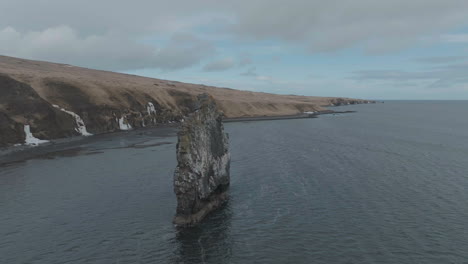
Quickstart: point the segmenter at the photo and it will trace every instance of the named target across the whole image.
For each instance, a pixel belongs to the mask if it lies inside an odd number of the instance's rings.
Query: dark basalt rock
[[[24,133],[24,126],[17,122],[13,120],[6,114],[0,111],[0,147],[4,147],[8,144],[15,144],[15,143],[24,141],[25,136]]]
[[[115,102],[115,105],[101,105],[93,102],[92,98],[84,92],[75,84],[49,78],[44,81],[45,86],[49,95],[48,99],[54,102],[61,102],[59,104],[67,109],[76,113],[82,118],[89,132],[93,134],[97,134],[116,131],[120,131],[118,119],[124,118],[125,122],[133,128],[151,127],[158,124],[167,123],[180,120],[182,117],[182,113],[177,114],[163,107],[155,100],[148,95],[135,93],[127,92],[118,97],[110,96],[111,101]],[[148,107],[151,102],[154,111],[148,111]],[[125,105],[125,107],[117,107],[116,105]]]
[[[18,143],[24,143],[25,136],[24,131],[24,125],[30,125],[32,133],[37,137],[41,139],[68,137],[79,134],[75,130],[75,120],[69,115],[55,108],[45,100],[30,86],[24,83],[18,81],[6,75],[0,74],[0,147]]]
[[[177,211],[174,219],[174,223],[179,226],[188,226],[193,225],[201,221],[207,214],[221,206],[227,199],[227,191],[230,181],[229,168],[230,170],[230,155],[228,149],[228,135],[224,132],[224,128],[222,122],[222,113],[219,111],[213,98],[206,94],[198,95],[198,104],[194,113],[190,114],[182,125],[181,130],[178,134],[177,153],[178,165],[174,174],[174,191],[177,197]]]
[[[190,94],[180,92],[176,97],[183,103],[187,103],[188,107],[181,109],[184,111],[176,111],[160,104],[149,95],[128,92],[117,98],[110,96],[115,105],[102,105],[94,102],[92,97],[81,90],[76,84],[49,78],[43,80],[44,89],[48,97],[44,99],[28,84],[17,80],[5,74],[0,73],[0,148],[6,147],[16,144],[25,143],[24,125],[30,125],[31,131],[35,137],[47,140],[82,135],[76,131],[76,121],[74,117],[59,108],[63,108],[80,116],[89,132],[95,134],[117,131],[121,130],[118,119],[123,118],[125,123],[134,128],[150,127],[166,123],[179,122],[186,113],[193,111]]]
[[[362,100],[352,99],[339,98],[335,98],[331,100],[330,101],[331,105],[334,106],[338,106],[347,105],[352,104],[350,105],[358,104],[362,104],[375,103],[375,101]]]

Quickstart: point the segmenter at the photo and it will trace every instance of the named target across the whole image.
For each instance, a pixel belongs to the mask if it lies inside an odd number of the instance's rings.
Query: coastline
[[[334,114],[341,114],[354,113],[357,111],[343,111],[323,110],[325,111],[320,111],[313,113],[305,113],[293,115],[289,115],[267,116],[259,116],[247,117],[225,118],[224,117],[223,122],[227,123],[234,122],[240,122],[261,121],[276,120],[295,119],[316,118],[321,115]]]
[[[62,156],[64,155],[71,156],[79,154],[83,145],[91,144],[114,137],[118,137],[124,135],[133,134],[137,135],[142,133],[146,134],[150,134],[155,137],[162,137],[175,136],[180,124],[179,122],[172,124],[163,124],[152,127],[141,128],[125,131],[119,131],[100,133],[89,137],[81,136],[77,136],[50,140],[50,142],[37,146],[29,146],[25,145],[17,146],[12,146],[0,148],[0,167],[8,166],[14,163],[21,162],[31,159],[39,159],[50,158],[54,156]],[[325,110],[309,114],[305,113],[293,115],[265,116],[249,117],[227,118],[222,119],[224,123],[243,122],[266,121],[296,119],[317,118],[321,115],[340,114],[354,113],[357,111],[343,111]],[[134,144],[125,147],[139,147]]]
[[[57,139],[52,140],[48,143],[37,146],[29,146],[25,145],[0,148],[0,168],[8,166],[12,164],[26,161],[32,159],[50,159],[59,156],[89,155],[97,153],[101,149],[98,147],[94,147],[97,143],[115,138],[123,137],[128,138],[129,134],[135,136],[135,142],[124,142],[127,144],[119,148],[141,148],[154,145],[147,145],[137,140],[137,136],[142,135],[149,135],[155,138],[165,138],[175,136],[178,128],[178,124],[162,124],[162,125],[125,131],[119,131],[103,133],[87,137],[83,136],[79,136]],[[163,142],[159,144],[164,144],[167,142]]]
[[[23,143],[27,137],[31,143],[68,137],[147,127],[165,123],[179,122],[194,110],[196,97],[202,93],[210,94],[227,117],[236,117],[235,121],[288,119],[302,117],[293,115],[323,111],[328,107],[371,103],[375,101],[342,97],[329,97],[286,95],[248,91],[172,81],[78,67],[48,62],[27,60],[18,58],[0,56],[0,83],[3,88],[0,100],[0,146],[4,147]]]

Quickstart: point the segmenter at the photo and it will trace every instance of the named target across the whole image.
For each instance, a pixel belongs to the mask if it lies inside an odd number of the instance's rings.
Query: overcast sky
[[[0,5],[0,55],[65,63],[86,67],[130,73],[145,76],[248,90],[278,93],[327,96],[342,96],[377,99],[468,99],[468,0],[237,0],[233,1],[207,0],[99,0],[1,0]]]

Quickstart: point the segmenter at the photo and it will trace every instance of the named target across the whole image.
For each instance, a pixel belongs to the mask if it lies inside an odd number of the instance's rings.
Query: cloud
[[[214,47],[209,43],[189,34],[176,34],[164,45],[159,48],[134,41],[121,34],[105,33],[107,34],[81,36],[77,31],[68,26],[60,26],[38,31],[30,31],[22,33],[11,27],[0,29],[0,54],[32,59],[46,60],[93,68],[113,70],[124,70],[144,68],[159,68],[165,70],[173,70],[192,66],[198,63],[204,58],[214,53]]]
[[[248,57],[241,57],[239,63],[240,66],[245,66],[253,63],[252,59]]]
[[[251,76],[255,77],[259,75],[256,72],[256,67],[249,67],[251,68],[247,69],[247,71],[240,74],[242,76]]]
[[[232,29],[236,34],[252,39],[277,39],[305,45],[312,52],[329,52],[351,47],[364,43],[369,51],[387,50],[404,47],[424,36],[443,32],[448,29],[452,29],[468,22],[466,14],[468,10],[468,1],[458,0],[415,0],[411,1],[403,0],[383,1],[361,0],[348,1],[336,0],[323,1],[319,0],[298,0],[285,2],[281,0],[252,0],[247,4],[237,3],[231,6],[236,14],[236,21],[232,25]]]
[[[138,3],[125,0],[102,0],[98,1],[92,0],[69,1],[57,0],[38,1],[22,0],[1,0],[0,5],[0,25],[9,25],[21,31],[37,31],[65,24],[84,35],[95,34],[101,34],[112,31],[134,36],[140,36],[146,34],[183,32],[197,26],[206,24],[218,17],[217,12],[211,12],[213,5],[209,5],[212,1],[202,0],[198,1],[182,0],[167,1],[163,0],[138,0]]]
[[[176,34],[171,39],[164,47],[160,49],[156,55],[154,67],[163,69],[172,70],[189,67],[200,63],[203,59],[214,55],[215,51],[215,47],[211,43],[201,39],[191,34],[185,33],[187,34]]]
[[[366,71],[358,71],[354,72],[354,76],[353,79],[360,80],[375,80],[398,81],[404,81],[421,79],[425,80],[430,79],[437,79],[437,77],[430,74],[434,72],[412,72],[396,70],[370,70]]]
[[[455,43],[468,43],[468,34],[446,34],[441,36],[441,40],[444,42]]]
[[[92,0],[72,1],[55,0],[41,1],[19,0],[3,0],[0,6],[0,25],[10,25],[21,31],[37,31],[65,24],[85,35],[101,35],[107,32],[117,32],[130,36],[148,36],[154,34],[171,34],[175,32],[191,31],[200,27],[224,28],[223,32],[239,38],[267,40],[278,39],[302,45],[313,51],[332,51],[351,47],[358,44],[366,43],[370,48],[387,47],[399,47],[428,34],[442,33],[468,23],[468,0],[394,0],[390,1],[358,0],[349,1],[337,0],[293,0],[286,2],[282,0],[245,0],[229,1],[207,0],[176,0],[172,1],[158,0],[139,0],[138,4],[124,0],[106,0],[96,1]],[[463,35],[455,38],[448,36],[448,40],[466,39]]]
[[[56,61],[83,66],[114,70],[137,69],[143,67],[151,67],[172,70],[193,66],[212,56],[215,48],[206,38],[213,41],[222,37],[236,43],[252,40],[264,41],[281,48],[286,43],[311,52],[333,52],[358,46],[369,52],[386,52],[406,47],[430,36],[441,36],[446,43],[468,43],[467,34],[443,35],[468,23],[468,0],[394,0],[390,1],[358,0],[349,1],[337,0],[293,0],[286,2],[282,0],[244,0],[230,1],[208,0],[139,0],[137,4],[127,0],[91,0],[71,1],[55,0],[41,1],[19,0],[3,0],[0,4],[1,45],[0,52],[6,55]],[[176,36],[182,32],[189,32],[191,37],[185,42]],[[245,66],[251,63],[250,57],[241,57],[239,64]],[[164,43],[158,42],[140,42],[141,39],[155,39],[169,40]]]
[[[430,70],[422,71],[410,71],[388,70],[379,70],[357,71],[352,74],[354,75],[351,79],[362,81],[367,81],[374,80],[402,84],[407,84],[412,85],[417,83],[419,84],[423,83],[424,86],[428,88],[441,88],[454,87],[458,85],[466,85],[468,82],[468,76],[466,73],[468,70],[468,63],[461,63],[457,64],[453,64],[436,67]]]
[[[224,71],[230,69],[236,65],[234,59],[230,58],[223,58],[225,59],[221,59],[213,61],[207,64],[203,67],[203,70],[209,72],[220,71]]]
[[[274,81],[272,80],[274,79],[270,76],[258,75],[260,76],[256,76],[256,80],[270,82]]]
[[[253,63],[252,56],[252,54],[248,52],[242,52],[239,56],[239,66],[244,66],[249,65]]]
[[[434,64],[439,64],[450,63],[462,60],[466,58],[466,56],[438,56],[436,57],[427,57],[417,58],[414,60],[421,63]]]

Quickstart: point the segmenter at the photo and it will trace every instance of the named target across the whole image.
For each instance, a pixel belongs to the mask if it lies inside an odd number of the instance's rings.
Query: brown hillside
[[[0,124],[0,132],[10,133],[16,128],[30,123],[33,134],[48,138],[67,136],[76,132],[67,132],[73,119],[64,122],[65,117],[50,106],[55,105],[80,115],[91,133],[96,133],[119,130],[118,119],[122,118],[133,127],[138,127],[179,120],[192,109],[195,96],[201,93],[210,93],[227,117],[291,115],[306,111],[314,111],[323,110],[323,106],[344,103],[360,103],[364,101],[355,99],[281,95],[244,91],[171,81],[77,67],[69,65],[0,56],[0,75],[3,80],[0,86],[0,95],[4,98],[0,102],[1,120],[13,120],[9,123]],[[15,96],[24,98],[24,104],[34,101],[34,108],[18,104],[18,97],[13,105],[11,100]],[[148,113],[148,103],[155,105],[155,113]],[[46,131],[50,124],[55,128],[54,132]],[[41,110],[35,115],[30,114],[36,109]],[[9,137],[9,144],[17,137]],[[25,132],[17,131],[22,136]],[[59,126],[62,122],[67,126]]]

